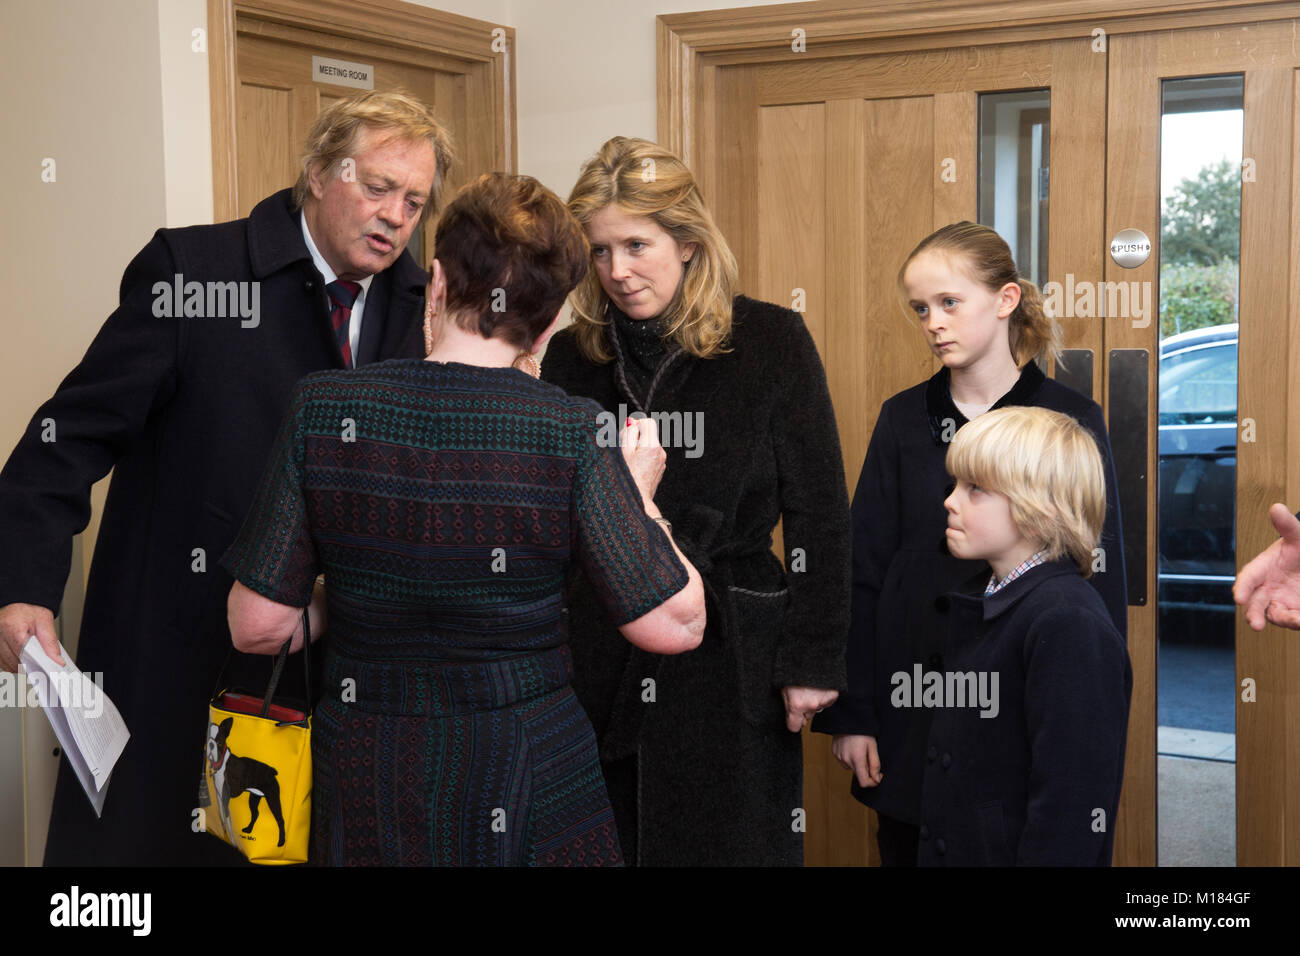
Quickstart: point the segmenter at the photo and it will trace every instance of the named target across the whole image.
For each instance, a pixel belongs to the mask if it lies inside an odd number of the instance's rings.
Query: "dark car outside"
[[[1193,330],[1163,339],[1160,350],[1158,426],[1159,483],[1158,490],[1159,594],[1161,640],[1233,646],[1235,611],[1231,593],[1235,572],[1235,505],[1237,437],[1237,373],[1238,325],[1231,324]]]

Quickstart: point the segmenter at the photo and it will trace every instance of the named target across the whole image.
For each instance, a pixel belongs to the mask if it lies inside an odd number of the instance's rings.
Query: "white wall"
[[[413,4],[508,26],[514,26],[511,7],[520,5],[518,0],[440,0],[404,0]],[[545,5],[551,0],[532,0],[532,2]]]
[[[0,106],[0,127],[6,131],[5,148],[0,151],[0,206],[6,214],[0,239],[0,286],[6,304],[0,322],[0,396],[0,459],[7,458],[34,412],[83,354],[91,338],[116,303],[119,280],[128,257],[165,221],[162,107],[157,0],[5,0],[0,5],[0,62],[4,63],[12,86]],[[24,830],[41,835],[31,851],[39,864],[48,807],[52,746],[44,716],[0,707],[0,865],[22,864]],[[33,799],[25,822],[21,788],[25,774]],[[24,718],[31,759],[24,768],[22,754]],[[42,181],[45,159],[53,159],[53,182]]]
[[[170,227],[212,222],[213,199],[209,97],[209,63],[206,51],[207,0],[157,0],[158,35],[162,98],[165,175],[166,225]]]
[[[517,84],[519,148],[519,171],[536,177],[566,199],[583,162],[614,134],[656,139],[656,16],[666,14],[769,5],[786,0],[418,0],[424,5],[502,23],[516,29],[518,73]]]

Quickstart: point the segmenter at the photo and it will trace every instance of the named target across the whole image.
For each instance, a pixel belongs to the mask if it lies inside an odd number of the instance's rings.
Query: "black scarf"
[[[632,319],[611,304],[606,314],[610,321],[610,341],[615,353],[618,370],[623,377],[625,390],[643,412],[649,413],[655,387],[662,373],[676,356],[683,351],[680,346],[664,340],[665,323],[659,318],[643,320]]]

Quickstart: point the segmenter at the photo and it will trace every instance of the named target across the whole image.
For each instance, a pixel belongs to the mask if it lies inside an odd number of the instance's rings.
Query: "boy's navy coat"
[[[926,670],[944,670],[949,621],[938,599],[981,571],[988,577],[986,562],[956,559],[947,552],[945,500],[952,484],[944,463],[950,440],[967,421],[951,400],[947,368],[926,381],[893,396],[882,405],[853,498],[852,614],[846,654],[848,689],[835,704],[813,720],[814,732],[872,735],[877,739],[883,780],[873,789],[851,784],[853,796],[884,815],[915,825],[919,823],[922,775],[931,713],[891,707],[891,676],[919,664]],[[1016,385],[992,407],[1035,406],[1062,412],[1077,420],[1097,438],[1106,478],[1107,509],[1101,537],[1107,568],[1090,579],[1121,635],[1126,634],[1127,605],[1121,523],[1113,465],[1102,411],[1094,401],[1045,376],[1034,362],[1026,364]]]
[[[1057,561],[1035,566],[991,596],[951,593],[951,634],[944,670],[998,676],[997,715],[983,718],[978,707],[936,709],[926,751],[918,860],[919,865],[976,866],[1044,865],[1107,866],[1111,861],[1123,770],[1132,673],[1126,647],[1097,592],[1083,581],[1072,561]]]
[[[225,602],[233,580],[217,563],[238,530],[256,489],[295,382],[312,371],[342,367],[321,277],[308,252],[289,189],[262,200],[246,220],[159,231],[128,265],[121,284],[119,305],[97,333],[84,358],[37,413],[0,475],[0,606],[17,601],[58,610],[69,573],[72,538],[89,523],[91,484],[114,470],[89,576],[76,663],[86,672],[102,673],[104,690],[119,708],[132,735],[112,777],[102,819],[97,821],[66,760],[60,770],[45,857],[46,865],[218,863],[235,855],[218,841],[194,830],[210,694],[230,645]],[[405,251],[388,270],[375,276],[367,296],[358,361],[419,356],[424,274]],[[240,317],[158,316],[156,283],[172,286],[178,273],[184,282],[258,282],[260,314],[256,326],[243,327]],[[264,687],[271,668],[266,658],[236,655],[235,680]],[[42,441],[43,420],[53,420],[55,441]]]

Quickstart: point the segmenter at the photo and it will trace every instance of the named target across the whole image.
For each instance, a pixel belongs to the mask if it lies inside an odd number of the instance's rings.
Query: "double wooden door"
[[[750,35],[710,13],[660,18],[660,139],[685,154],[741,264],[743,288],[752,295],[802,310],[826,365],[851,493],[882,401],[939,368],[895,291],[898,268],[916,243],[939,226],[979,215],[979,97],[1004,91],[1043,90],[1050,96],[1048,280],[1066,284],[1146,283],[1159,290],[1161,83],[1172,78],[1233,74],[1245,76],[1244,146],[1252,181],[1242,184],[1239,419],[1254,421],[1257,440],[1239,445],[1237,509],[1238,566],[1272,540],[1268,503],[1300,500],[1300,412],[1287,407],[1288,372],[1300,355],[1300,218],[1291,197],[1300,180],[1300,51],[1294,45],[1300,10],[1271,6],[1267,22],[1233,22],[1231,9],[1164,22],[1157,13],[1105,29],[1058,23],[1013,30],[979,28],[935,37],[933,21],[914,20],[915,35],[906,34],[908,13],[869,23],[850,13],[788,14],[793,40],[770,41],[787,26],[777,13]],[[1128,628],[1134,680],[1124,785],[1116,835],[1116,864],[1156,864],[1156,425],[1159,324],[1153,293],[1149,310],[1057,310],[1072,362],[1071,381],[1106,410],[1120,476],[1130,597]],[[1237,700],[1237,857],[1242,864],[1300,863],[1300,641],[1273,629],[1258,635],[1237,623],[1237,678],[1254,684],[1253,700]],[[805,732],[806,861],[810,864],[875,863],[874,818],[848,795],[848,775],[831,756],[829,738]],[[1121,268],[1109,255],[1108,240],[1123,228],[1138,228],[1152,239],[1152,256],[1138,268]],[[1006,4],[989,3],[1010,18],[1019,15]]]

